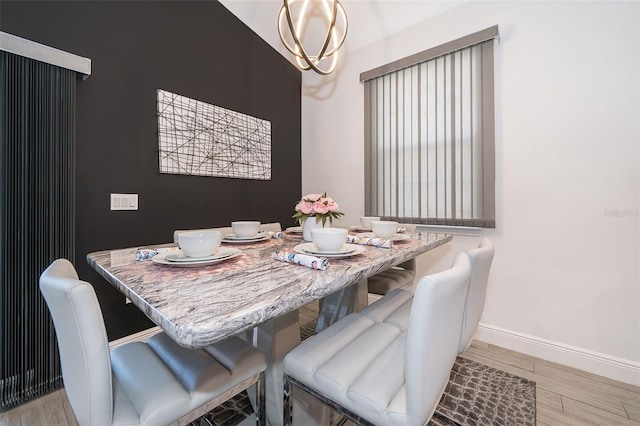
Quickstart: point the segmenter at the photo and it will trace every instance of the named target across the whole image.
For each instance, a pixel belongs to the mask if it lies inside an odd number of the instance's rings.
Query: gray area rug
[[[429,424],[430,426],[451,425],[473,426],[478,425],[535,425],[536,407],[535,382],[505,372],[458,356],[451,371],[448,384],[436,410],[436,414]]]
[[[490,425],[519,426],[535,425],[536,408],[535,382],[505,372],[458,356],[453,366],[447,386],[429,426],[451,426],[455,425],[468,426]],[[215,426],[235,426],[249,415],[254,415],[247,393],[243,392],[213,410],[202,418],[205,422]],[[315,322],[301,326],[301,339],[306,339],[315,333]],[[191,425],[199,425],[198,420]]]

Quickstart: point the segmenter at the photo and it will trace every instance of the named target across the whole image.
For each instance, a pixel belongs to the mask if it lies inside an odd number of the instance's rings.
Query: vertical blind
[[[365,73],[360,77],[364,83],[365,101],[365,214],[414,223],[460,226],[495,227],[494,173],[494,124],[493,65],[494,39],[497,35],[497,26]]]
[[[0,402],[3,410],[62,387],[62,379],[54,330],[47,307],[39,291],[39,275],[56,258],[74,259],[74,219],[75,215],[74,186],[76,87],[76,72],[3,51],[0,55],[0,238]]]

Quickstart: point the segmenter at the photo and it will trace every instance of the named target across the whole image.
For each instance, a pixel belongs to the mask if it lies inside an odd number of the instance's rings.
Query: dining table
[[[366,304],[366,282],[367,278],[451,241],[452,235],[433,233],[415,233],[394,241],[391,248],[363,245],[349,255],[331,257],[325,270],[317,269],[274,259],[274,252],[285,254],[300,252],[302,237],[298,232],[269,233],[269,237],[253,241],[237,241],[223,242],[222,247],[233,247],[238,249],[235,255],[223,260],[196,265],[177,262],[160,262],[161,256],[140,261],[140,250],[163,252],[176,249],[176,244],[170,243],[99,251],[87,254],[87,261],[95,270],[126,297],[152,321],[181,346],[188,348],[202,348],[234,335],[243,335],[265,353],[268,365],[265,375],[268,423],[272,425],[282,424],[282,361],[287,353],[300,342],[300,325],[298,319],[298,309],[317,300],[328,300],[346,290],[358,288],[346,301],[340,298],[343,307],[349,305],[343,315]],[[341,309],[333,303],[326,303],[331,309]],[[310,419],[321,414],[309,413]]]

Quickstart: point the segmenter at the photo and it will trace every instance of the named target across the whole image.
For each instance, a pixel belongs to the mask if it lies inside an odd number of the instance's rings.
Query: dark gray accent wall
[[[169,242],[175,229],[228,226],[232,220],[257,219],[265,222],[280,221],[284,227],[292,225],[293,208],[301,193],[301,73],[217,1],[2,1],[0,5],[0,30],[92,59],[92,76],[77,85],[76,217],[76,266],[81,278],[94,284],[103,310],[110,340],[151,326],[148,320],[87,265],[86,254],[93,251]],[[265,181],[159,174],[155,90],[159,88],[270,121],[272,128],[272,180]],[[109,211],[110,193],[139,193],[139,211]]]

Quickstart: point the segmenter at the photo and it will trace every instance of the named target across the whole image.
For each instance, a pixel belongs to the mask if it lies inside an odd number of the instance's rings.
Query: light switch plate
[[[110,210],[138,210],[138,194],[123,194],[111,193],[111,197]]]

